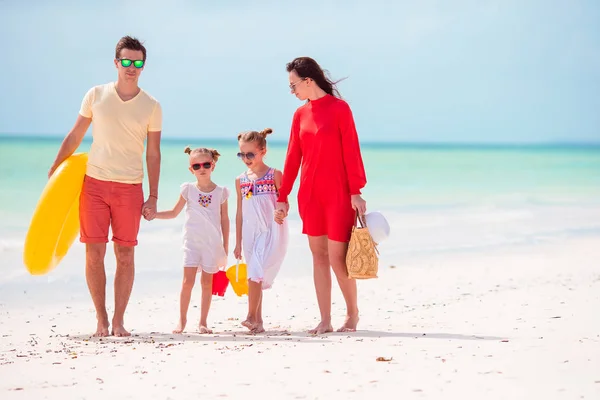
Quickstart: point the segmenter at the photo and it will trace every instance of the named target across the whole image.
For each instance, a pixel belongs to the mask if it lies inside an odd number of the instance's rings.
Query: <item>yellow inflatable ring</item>
[[[79,232],[79,199],[85,174],[88,157],[87,153],[78,153],[72,155],[59,166],[48,181],[42,193],[35,210],[29,227],[24,246],[23,258],[25,266],[31,275],[43,275],[54,269],[66,254]]]

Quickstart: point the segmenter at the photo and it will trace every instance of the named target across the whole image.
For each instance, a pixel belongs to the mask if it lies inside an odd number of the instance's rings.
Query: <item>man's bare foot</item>
[[[108,320],[99,320],[97,324],[97,329],[95,333],[94,332],[93,337],[107,337],[109,334],[109,325]]]
[[[251,330],[251,333],[256,334],[265,332],[265,330],[262,322],[257,322],[253,327]]]
[[[180,320],[177,326],[173,331],[174,334],[180,334],[184,331],[186,324],[187,321],[185,320]]]
[[[118,323],[113,322],[112,335],[113,335],[117,337],[127,337],[131,336],[130,332],[127,331],[124,327],[122,323]]]
[[[200,324],[199,327],[199,333],[202,334],[211,334],[214,332],[208,328],[207,328],[206,324]]]
[[[347,316],[344,324],[336,331],[339,332],[355,332],[359,319],[358,315],[354,316]]]
[[[330,332],[333,332],[333,328],[330,322],[326,322],[322,321],[317,327],[308,331],[309,334],[314,334],[318,335]]]

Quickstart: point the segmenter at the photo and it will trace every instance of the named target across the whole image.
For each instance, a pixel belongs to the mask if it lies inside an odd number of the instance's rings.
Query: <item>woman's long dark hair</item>
[[[342,98],[336,86],[339,81],[332,81],[328,76],[329,74],[327,70],[322,69],[318,63],[313,59],[309,57],[298,57],[286,64],[286,69],[288,73],[294,71],[301,78],[309,78],[315,81],[316,84],[324,91],[329,94],[338,98]]]

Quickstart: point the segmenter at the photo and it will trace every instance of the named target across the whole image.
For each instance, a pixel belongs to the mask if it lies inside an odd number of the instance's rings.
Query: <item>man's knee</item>
[[[133,267],[134,261],[134,246],[123,246],[115,243],[115,254],[117,263],[117,267]]]
[[[104,266],[104,260],[106,249],[105,243],[91,243],[86,245],[86,260],[88,267],[93,268],[100,268]]]

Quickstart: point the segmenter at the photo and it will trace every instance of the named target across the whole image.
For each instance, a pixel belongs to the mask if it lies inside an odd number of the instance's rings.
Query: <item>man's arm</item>
[[[156,208],[158,196],[158,185],[160,173],[161,153],[160,147],[161,131],[155,131],[151,132],[148,132],[147,141],[146,159],[149,185],[149,193],[148,198],[143,207],[143,213],[145,218],[149,220],[153,219],[156,215]]]
[[[92,118],[87,118],[79,114],[71,131],[66,136],[63,141],[55,159],[48,173],[48,178],[50,178],[54,172],[62,162],[72,155],[81,143],[92,121]]]

